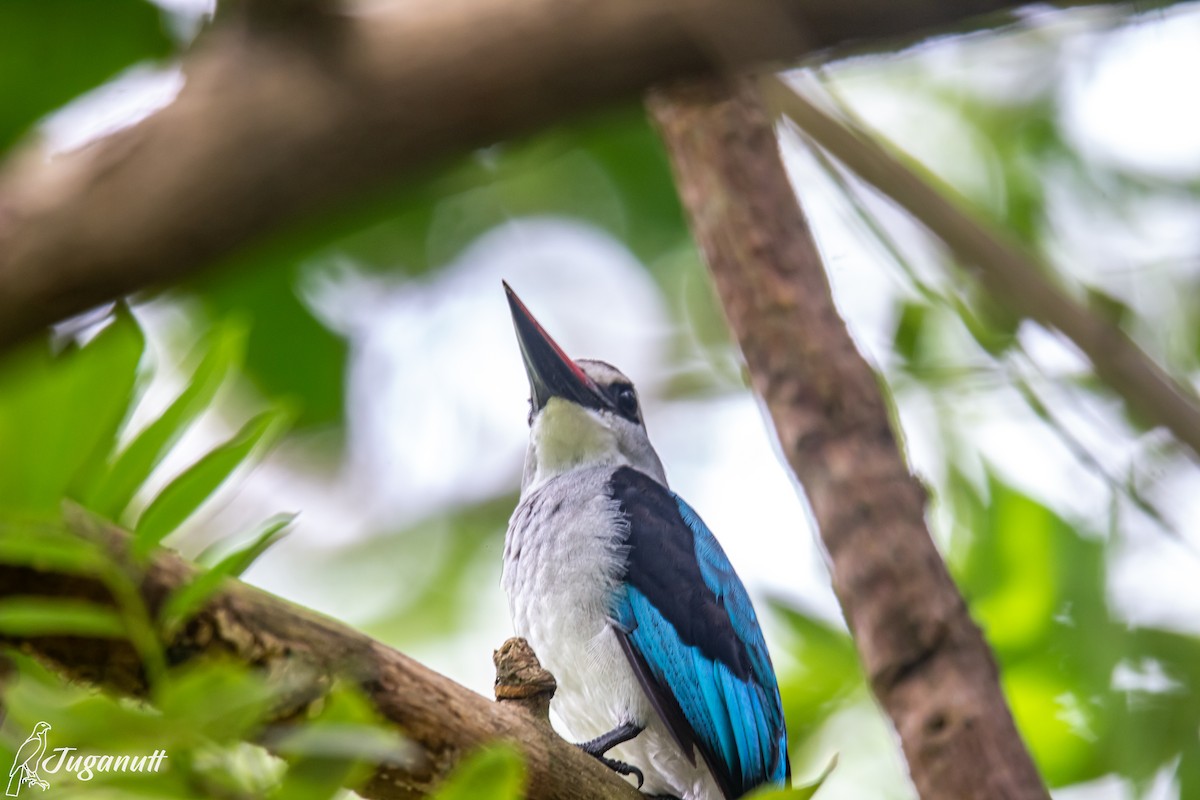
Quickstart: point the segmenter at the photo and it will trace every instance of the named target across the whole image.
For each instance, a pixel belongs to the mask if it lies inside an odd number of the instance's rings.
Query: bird
[[[529,438],[519,500],[506,531],[501,579],[516,635],[525,638],[558,685],[551,709],[584,751],[632,781],[646,794],[688,800],[734,800],[763,785],[788,786],[791,775],[786,728],[777,679],[750,596],[715,537],[691,506],[669,488],[663,465],[647,434],[638,395],[630,379],[606,361],[568,358],[505,281],[504,287],[530,387]]]
[[[17,797],[22,786],[28,784],[37,786],[43,790],[49,789],[49,784],[38,776],[37,769],[47,744],[46,733],[51,727],[47,722],[39,721],[29,736],[22,744],[16,754],[10,771],[6,794],[10,797]]]

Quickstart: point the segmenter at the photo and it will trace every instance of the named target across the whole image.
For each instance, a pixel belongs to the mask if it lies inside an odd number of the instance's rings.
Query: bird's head
[[[630,380],[615,367],[598,360],[572,360],[545,331],[509,286],[504,283],[517,336],[530,384],[530,440],[522,489],[571,470],[590,467],[630,465],[666,484],[662,465],[649,440],[644,423],[637,393]]]
[[[35,726],[33,733],[35,735],[39,735],[43,734],[51,728],[50,724],[44,721],[39,721]]]

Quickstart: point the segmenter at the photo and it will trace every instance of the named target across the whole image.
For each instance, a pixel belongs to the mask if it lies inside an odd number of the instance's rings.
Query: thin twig
[[[1027,378],[1019,372],[1012,358],[1006,353],[997,365],[1008,379],[1003,381],[997,375],[996,386],[1007,385],[1015,388],[1030,408],[1051,430],[1080,463],[1099,477],[1119,496],[1123,496],[1156,523],[1163,532],[1175,539],[1185,541],[1181,534],[1139,490],[1132,480],[1122,480],[1108,470],[1091,451],[1063,422],[1042,399]],[[812,147],[809,151],[822,169],[849,203],[856,218],[907,277],[911,287],[926,302],[943,308],[962,318],[968,331],[978,330],[979,320],[967,321],[973,313],[962,298],[951,298],[921,277],[892,235],[865,204],[859,192],[849,181],[841,168],[820,147]],[[1054,382],[1029,354],[1019,340],[1011,346],[1045,381]],[[929,373],[909,370],[918,377],[926,377]]]
[[[1137,412],[1168,429],[1195,454],[1200,456],[1200,407],[1193,392],[1176,381],[1116,326],[1072,299],[1052,280],[1033,254],[966,211],[951,188],[935,185],[902,163],[870,135],[821,108],[774,76],[762,82],[769,105],[792,121],[802,133],[911,214],[950,248],[985,286],[1016,313],[1063,333],[1090,359],[1098,375]]]

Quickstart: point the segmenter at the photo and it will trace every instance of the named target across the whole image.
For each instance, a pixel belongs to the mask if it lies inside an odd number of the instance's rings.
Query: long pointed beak
[[[530,383],[532,400],[535,410],[541,410],[552,397],[560,397],[587,407],[595,408],[604,405],[605,399],[599,388],[545,331],[507,283],[503,282],[510,308],[517,337]]]

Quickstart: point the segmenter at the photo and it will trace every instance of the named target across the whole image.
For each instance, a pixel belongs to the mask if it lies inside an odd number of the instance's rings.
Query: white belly
[[[583,742],[630,722],[647,727],[639,736],[609,752],[609,756],[638,767],[645,775],[644,793],[675,795],[690,800],[720,800],[721,794],[697,753],[697,765],[690,764],[661,723],[640,686],[610,624],[611,595],[617,589],[622,560],[616,503],[604,494],[605,472],[573,472],[544,484],[524,498],[513,515],[507,535],[502,586],[507,592],[515,633],[528,641],[544,667],[555,676],[558,688],[551,706],[572,741]]]

